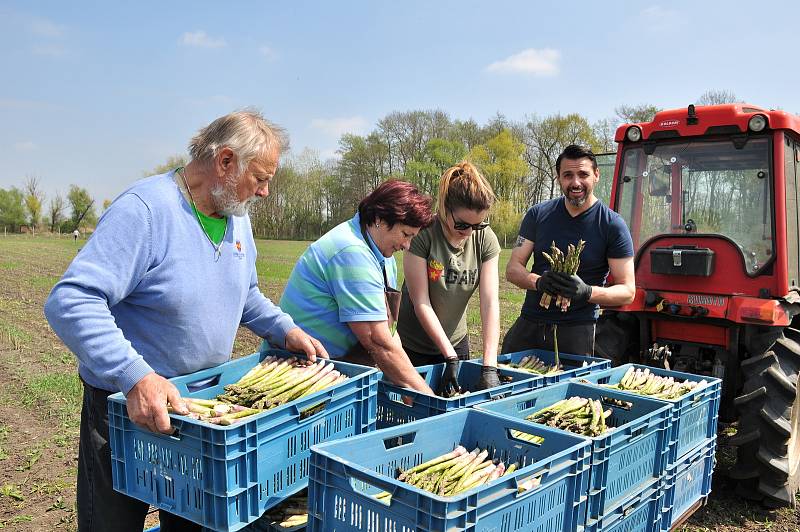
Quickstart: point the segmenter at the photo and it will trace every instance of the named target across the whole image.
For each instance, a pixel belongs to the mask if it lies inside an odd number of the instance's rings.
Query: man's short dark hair
[[[572,144],[573,145],[568,145],[558,157],[556,161],[556,170],[558,175],[560,175],[560,169],[562,159],[576,160],[584,158],[587,158],[591,160],[593,170],[597,170],[598,168],[595,155],[588,147]]]

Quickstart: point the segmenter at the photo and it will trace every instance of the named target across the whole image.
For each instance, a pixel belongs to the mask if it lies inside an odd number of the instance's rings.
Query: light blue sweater
[[[284,313],[259,291],[255,266],[256,250],[248,217],[230,217],[219,259],[215,262],[214,251],[191,209],[173,180],[174,171],[140,180],[120,195],[102,216],[95,232],[78,254],[53,289],[45,305],[45,314],[52,328],[79,360],[79,372],[84,381],[97,388],[127,393],[139,380],[152,371],[167,378],[190,373],[229,361],[238,326],[242,324],[274,345],[284,345],[286,332],[295,326],[290,316]]]

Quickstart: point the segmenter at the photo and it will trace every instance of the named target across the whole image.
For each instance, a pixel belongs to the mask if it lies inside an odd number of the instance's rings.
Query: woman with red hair
[[[302,255],[293,269],[279,306],[291,316],[299,327],[321,341],[332,358],[368,365],[377,365],[389,380],[396,384],[429,394],[433,393],[410,362],[398,339],[392,335],[391,326],[397,316],[400,298],[397,287],[397,268],[393,253],[408,249],[412,239],[420,230],[433,222],[432,199],[420,193],[414,185],[400,180],[389,180],[379,186],[360,202],[357,212],[353,218],[338,225],[312,244]]]

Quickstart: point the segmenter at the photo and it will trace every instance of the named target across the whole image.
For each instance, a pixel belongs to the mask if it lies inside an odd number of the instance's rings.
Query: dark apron
[[[388,280],[384,263],[383,268],[385,302],[387,311],[388,326],[390,330],[399,317],[399,312],[401,300],[401,292],[393,288],[388,285]],[[337,360],[356,364],[373,367],[377,366],[372,356],[359,341],[354,346],[350,348],[346,354]],[[363,224],[361,227],[362,236],[369,247],[369,241],[366,233],[366,229]]]

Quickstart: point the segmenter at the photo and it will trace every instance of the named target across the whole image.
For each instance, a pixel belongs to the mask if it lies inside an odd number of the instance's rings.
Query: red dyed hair
[[[374,223],[378,218],[385,222],[391,227],[398,223],[414,227],[425,228],[433,223],[434,217],[432,210],[433,200],[430,196],[420,193],[416,186],[408,182],[395,179],[390,179],[380,185],[361,201],[358,207],[361,222],[367,225]]]

